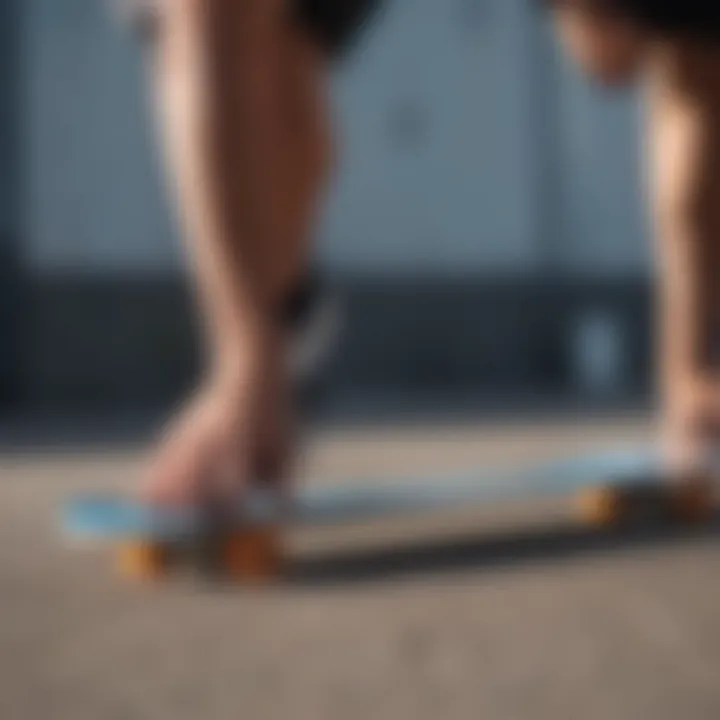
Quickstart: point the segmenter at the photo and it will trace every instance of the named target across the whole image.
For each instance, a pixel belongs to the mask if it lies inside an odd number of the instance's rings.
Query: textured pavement
[[[0,453],[0,712],[1,720],[352,720],[356,719],[471,720],[716,720],[720,713],[720,533],[716,529],[690,534],[596,538],[563,523],[568,509],[555,503],[464,510],[446,516],[297,535],[290,538],[296,569],[286,587],[250,590],[204,587],[182,579],[157,587],[132,587],[117,581],[101,551],[66,547],[56,527],[58,502],[75,490],[131,486],[142,458],[133,450],[101,449],[41,453],[26,446],[25,451]],[[530,460],[649,437],[649,427],[640,420],[623,420],[444,427],[390,428],[323,433],[312,440],[305,472],[315,483],[365,473],[382,477]]]

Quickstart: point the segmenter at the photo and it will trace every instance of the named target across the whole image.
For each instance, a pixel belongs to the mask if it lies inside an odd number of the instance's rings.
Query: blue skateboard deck
[[[562,459],[514,471],[476,472],[381,484],[376,481],[347,483],[326,487],[310,487],[302,490],[281,510],[271,496],[249,495],[226,515],[238,526],[269,524],[281,516],[284,524],[295,526],[322,526],[354,523],[387,517],[447,510],[518,497],[564,495],[595,487],[651,487],[660,485],[667,474],[657,453],[651,450],[624,450]],[[107,495],[83,495],[70,499],[63,511],[63,526],[70,536],[87,540],[115,542],[136,539],[164,542],[182,541],[202,533],[210,522],[208,514],[199,510],[162,509],[143,505],[134,500],[111,494]]]

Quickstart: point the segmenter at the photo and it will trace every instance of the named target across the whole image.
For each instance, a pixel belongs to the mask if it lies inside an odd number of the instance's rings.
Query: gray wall
[[[533,30],[529,2],[514,1],[475,3],[428,0],[395,0],[389,4],[382,23],[338,80],[336,93],[343,144],[343,159],[338,186],[331,200],[325,232],[326,258],[337,269],[388,274],[462,273],[532,270],[537,260],[532,90],[533,74]]]
[[[321,260],[346,294],[350,325],[330,382],[337,389],[364,393],[401,387],[414,391],[464,388],[481,392],[560,387],[571,373],[568,343],[583,312],[604,310],[621,320],[636,381],[647,377],[646,347],[648,250],[641,194],[636,100],[632,97],[607,98],[590,89],[556,53],[547,28],[527,0],[389,0],[381,21],[337,76],[333,92],[343,150],[337,179],[320,228]],[[192,335],[181,274],[182,258],[162,184],[140,54],[98,0],[25,0],[27,43],[23,79],[26,92],[25,256],[30,270],[31,332],[27,385],[38,402],[118,401],[174,394],[193,372]]]
[[[540,174],[539,145],[548,140],[537,131],[552,122],[558,143],[542,166],[558,185],[559,219],[563,234],[556,263],[572,270],[601,267],[615,273],[647,267],[638,179],[634,100],[599,96],[564,61],[556,64],[538,49],[538,17],[528,0],[443,0],[391,0],[378,26],[336,79],[335,91],[339,133],[343,144],[340,171],[322,232],[325,262],[337,270],[403,274],[534,271],[539,265],[544,240],[538,237],[546,177]],[[65,269],[121,273],[172,270],[180,263],[162,187],[139,54],[98,0],[26,0],[28,39],[26,71],[29,128],[27,135],[28,256],[37,272]],[[536,84],[551,84],[557,106],[539,102]]]
[[[558,128],[559,204],[562,214],[561,234],[562,240],[555,259],[559,266],[575,275],[596,275],[618,277],[644,275],[649,271],[651,258],[645,205],[642,151],[641,106],[636,94],[629,91],[604,91],[587,83],[575,67],[561,61],[558,65]]]
[[[19,200],[20,162],[18,147],[20,133],[19,82],[20,66],[20,36],[18,29],[19,3],[14,0],[7,0],[0,5],[0,410],[10,401],[17,383],[17,372],[22,360],[19,353],[20,307],[18,276],[18,255],[21,231]]]
[[[64,272],[82,273],[109,272],[116,274],[164,272],[178,263],[178,255],[160,181],[152,120],[139,53],[106,9],[110,3],[99,0],[24,0],[28,43],[24,79],[27,90],[26,177],[27,260],[37,274]]]

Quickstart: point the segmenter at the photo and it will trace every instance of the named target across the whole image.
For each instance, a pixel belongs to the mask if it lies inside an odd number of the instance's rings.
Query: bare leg
[[[156,77],[169,164],[175,181],[180,215],[191,250],[207,339],[208,373],[199,395],[174,425],[155,465],[150,494],[164,500],[190,501],[225,490],[234,491],[256,464],[252,457],[261,426],[266,466],[279,475],[286,454],[288,399],[284,382],[281,332],[276,321],[277,306],[288,281],[299,273],[298,263],[304,261],[308,234],[299,216],[307,216],[317,193],[307,190],[309,180],[296,170],[303,142],[293,141],[288,92],[291,88],[291,40],[285,0],[175,0],[164,5],[156,51]]]
[[[285,265],[280,282],[284,287],[292,286],[293,280],[308,264],[312,251],[312,238],[316,223],[318,210],[330,175],[333,156],[331,120],[328,108],[328,62],[324,53],[306,33],[293,26],[288,29],[285,96],[286,106],[286,145],[289,162],[285,236],[292,239],[292,248],[284,253]]]
[[[282,246],[276,254],[276,286],[286,293],[295,288],[307,272],[313,250],[312,244],[320,202],[324,196],[331,166],[332,150],[330,120],[327,104],[327,60],[324,53],[305,32],[292,25],[287,32],[284,86],[285,150],[288,163],[284,196]],[[272,434],[279,425],[272,417],[279,404],[270,402],[263,405],[257,416],[257,449],[254,454],[255,476],[262,478],[275,478],[283,474],[283,469],[275,466],[279,456],[273,450],[276,444]]]

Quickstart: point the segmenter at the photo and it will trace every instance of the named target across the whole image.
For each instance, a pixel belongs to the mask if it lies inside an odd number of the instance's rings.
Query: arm
[[[660,278],[658,289],[660,358],[660,377],[666,411],[666,420],[671,434],[694,434],[706,415],[715,415],[719,408],[720,376],[713,355],[713,344],[717,345],[720,333],[718,312],[715,308],[719,299],[720,255],[718,248],[720,176],[716,148],[720,140],[720,114],[717,107],[720,96],[720,84],[706,70],[718,61],[690,48],[676,46],[660,51],[650,76],[648,141],[651,166],[651,195],[657,242]]]
[[[635,22],[612,10],[612,4],[602,0],[545,0],[553,9],[559,34],[565,48],[582,69],[592,78],[605,85],[612,86],[627,84],[636,78],[644,55],[644,34]]]

